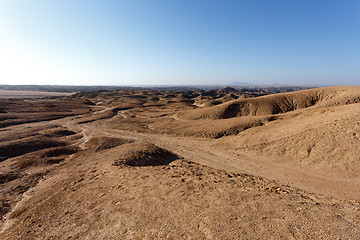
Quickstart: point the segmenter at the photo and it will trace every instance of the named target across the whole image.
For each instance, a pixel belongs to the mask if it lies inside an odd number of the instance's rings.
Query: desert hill
[[[0,239],[243,239],[357,239],[360,234],[360,154],[360,86],[346,86],[311,89],[287,93],[272,94],[238,91],[231,88],[203,91],[159,91],[127,89],[112,91],[98,91],[48,99],[0,99]]]
[[[320,88],[287,93],[276,94],[246,99],[242,99],[236,100],[210,108],[196,110],[185,113],[179,114],[180,117],[191,119],[219,119],[230,118],[240,116],[258,116],[278,114],[314,106],[319,107],[328,107],[348,104],[360,102],[359,94],[360,92],[360,87],[330,87],[326,88]]]

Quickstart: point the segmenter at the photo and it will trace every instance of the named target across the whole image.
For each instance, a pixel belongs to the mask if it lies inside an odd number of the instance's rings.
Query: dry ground
[[[21,99],[39,98],[50,97],[69,96],[73,94],[74,93],[70,93],[52,92],[48,92],[34,91],[30,91],[10,90],[0,90],[0,99],[10,99],[8,98],[14,99],[23,98]]]
[[[1,100],[0,105],[0,191],[1,239],[254,239],[357,239],[360,235],[360,153],[358,148],[360,141],[360,87],[334,87],[256,97],[237,93],[230,89],[220,91],[191,93],[125,90],[110,92],[102,91],[56,99],[22,100]]]

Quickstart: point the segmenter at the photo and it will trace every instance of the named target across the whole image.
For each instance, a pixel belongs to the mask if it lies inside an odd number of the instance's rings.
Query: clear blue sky
[[[0,0],[0,84],[54,84],[91,85],[204,84],[227,84],[233,81],[266,84],[356,85],[360,85],[360,0],[241,0],[233,1],[221,0],[215,1],[203,0],[48,0]]]

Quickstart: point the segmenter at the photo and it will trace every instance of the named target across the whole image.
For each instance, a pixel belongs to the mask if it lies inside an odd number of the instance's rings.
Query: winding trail
[[[168,135],[152,134],[113,129],[106,126],[106,124],[100,124],[97,122],[87,125],[81,125],[82,133],[86,132],[88,136],[99,136],[103,135],[111,137],[150,142],[181,156],[187,160],[218,169],[234,172],[246,173],[262,177],[269,180],[275,180],[284,185],[288,185],[308,191],[347,200],[360,200],[360,193],[350,189],[360,189],[359,181],[354,181],[351,179],[337,179],[332,176],[319,175],[319,173],[307,171],[287,165],[281,163],[277,163],[268,158],[259,156],[254,153],[241,151],[227,146],[222,139],[210,139],[190,137],[177,137]],[[87,141],[89,137],[84,137],[83,140]],[[78,124],[72,127],[79,128]]]

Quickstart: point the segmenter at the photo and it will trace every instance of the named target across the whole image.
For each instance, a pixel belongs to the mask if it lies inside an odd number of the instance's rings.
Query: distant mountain
[[[251,83],[245,82],[233,82],[229,84],[228,85],[232,87],[235,86],[258,86],[258,84]]]

